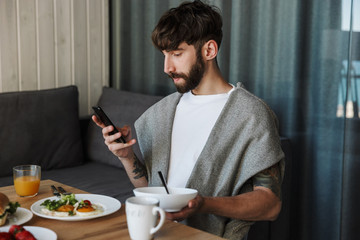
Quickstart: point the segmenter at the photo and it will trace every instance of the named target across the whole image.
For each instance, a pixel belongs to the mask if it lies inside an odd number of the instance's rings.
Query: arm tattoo
[[[275,164],[269,168],[264,170],[257,174],[253,177],[253,185],[256,186],[260,186],[268,188],[280,199],[281,199],[281,179],[279,167],[279,164]]]
[[[146,170],[144,166],[135,154],[134,156],[134,161],[133,166],[134,168],[132,172],[135,174],[134,179],[138,179],[144,177],[145,177],[148,182],[148,175]]]

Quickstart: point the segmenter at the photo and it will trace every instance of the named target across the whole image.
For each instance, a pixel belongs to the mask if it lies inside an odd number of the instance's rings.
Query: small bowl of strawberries
[[[20,225],[10,225],[12,226],[0,227],[0,240],[54,240],[58,239],[56,233],[49,229],[40,227],[32,226],[26,226],[24,227]]]

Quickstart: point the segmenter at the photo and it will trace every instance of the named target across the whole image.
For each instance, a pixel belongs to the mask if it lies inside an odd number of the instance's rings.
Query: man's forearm
[[[241,194],[237,196],[229,197],[204,197],[204,202],[200,210],[201,212],[213,214],[227,217],[237,219],[252,221],[275,220],[279,213],[281,208],[281,201],[271,190],[260,187],[256,187],[252,192]]]
[[[127,173],[130,180],[135,187],[143,187],[148,186],[148,175],[146,169],[144,165],[138,158],[135,154],[132,154],[130,158],[119,158],[123,165]]]

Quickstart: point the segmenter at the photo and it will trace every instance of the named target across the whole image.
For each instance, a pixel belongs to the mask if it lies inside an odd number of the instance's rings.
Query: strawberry
[[[15,237],[16,240],[36,240],[36,238],[28,231],[24,229],[24,230],[16,234]]]
[[[19,232],[23,231],[24,230],[22,226],[18,225],[12,225],[9,229],[9,233],[14,236]]]
[[[10,233],[6,232],[0,232],[0,240],[12,240],[12,235]]]

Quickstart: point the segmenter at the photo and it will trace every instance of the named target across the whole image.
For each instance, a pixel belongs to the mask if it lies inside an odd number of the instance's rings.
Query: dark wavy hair
[[[194,45],[196,49],[197,49],[210,40],[215,40],[219,48],[223,37],[222,28],[222,18],[220,14],[220,11],[217,7],[208,5],[199,0],[195,0],[194,2],[185,2],[176,8],[172,8],[165,12],[152,32],[152,40],[156,48],[157,48],[161,51],[165,50],[169,51],[172,50],[176,50],[181,43],[185,42],[189,45]]]

